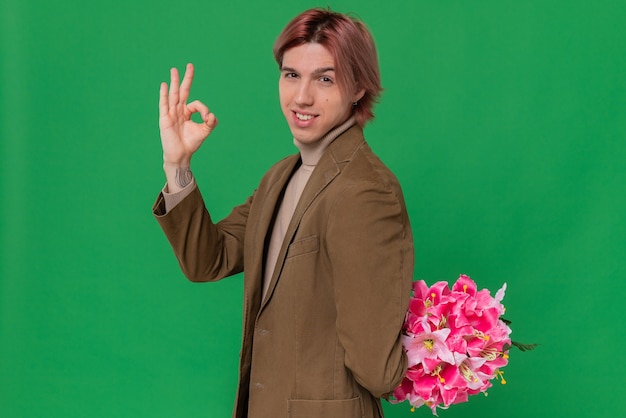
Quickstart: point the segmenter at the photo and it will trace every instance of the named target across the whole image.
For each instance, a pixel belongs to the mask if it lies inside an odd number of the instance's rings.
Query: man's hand
[[[182,83],[180,81],[177,68],[172,68],[170,73],[171,77],[169,91],[167,83],[163,82],[160,87],[159,114],[159,123],[162,146],[163,150],[164,168],[168,182],[169,192],[175,192],[187,185],[191,178],[190,169],[190,160],[193,155],[216,126],[218,122],[214,114],[210,112],[207,106],[197,100],[187,104],[194,73],[194,66],[188,63]],[[191,116],[195,113],[200,113],[203,123],[192,122]]]

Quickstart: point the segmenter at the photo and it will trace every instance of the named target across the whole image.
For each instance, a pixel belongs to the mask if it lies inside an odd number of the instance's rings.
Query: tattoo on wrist
[[[175,181],[178,187],[184,188],[189,185],[192,181],[193,177],[191,170],[188,168],[177,168],[175,177]]]

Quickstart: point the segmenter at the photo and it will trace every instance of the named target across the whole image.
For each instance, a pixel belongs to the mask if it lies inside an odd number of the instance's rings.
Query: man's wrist
[[[164,169],[174,169],[174,170],[178,168],[190,168],[190,159],[185,159],[178,161],[173,161],[164,159],[163,161],[163,165]]]
[[[174,180],[177,186],[183,189],[189,185],[193,180],[193,175],[189,167],[180,167],[176,169]]]
[[[172,192],[176,192],[188,186],[193,180],[193,175],[191,171],[189,162],[174,162],[164,161],[163,167],[165,172],[168,183],[168,189]]]

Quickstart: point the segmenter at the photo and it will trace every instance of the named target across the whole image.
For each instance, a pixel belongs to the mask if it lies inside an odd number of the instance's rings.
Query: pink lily
[[[408,367],[411,367],[422,362],[426,358],[434,359],[436,358],[454,365],[454,358],[452,353],[446,345],[446,340],[450,332],[449,328],[442,329],[433,331],[428,321],[424,320],[422,324],[423,331],[415,336],[405,335],[402,337],[404,346],[407,352],[408,362]]]

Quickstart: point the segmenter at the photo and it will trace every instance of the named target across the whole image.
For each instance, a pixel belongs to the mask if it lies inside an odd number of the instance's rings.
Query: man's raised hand
[[[160,87],[159,114],[159,124],[163,153],[164,165],[167,174],[167,167],[189,169],[191,157],[199,148],[203,142],[216,126],[218,122],[214,114],[209,111],[208,107],[198,100],[187,104],[194,74],[193,64],[187,64],[185,74],[181,84],[177,68],[172,68],[170,72],[170,80],[169,93],[167,83],[163,82]],[[190,117],[195,113],[199,113],[202,119],[202,123],[193,122]]]

